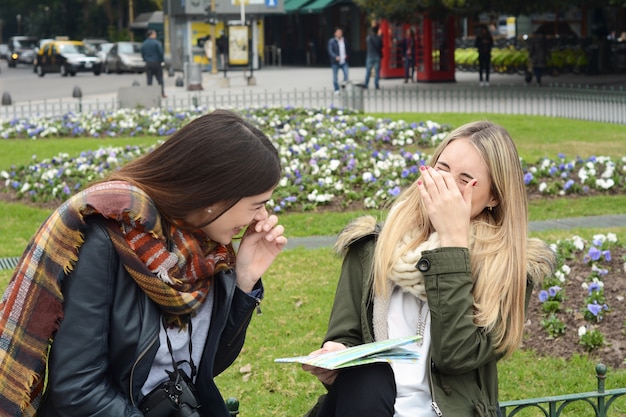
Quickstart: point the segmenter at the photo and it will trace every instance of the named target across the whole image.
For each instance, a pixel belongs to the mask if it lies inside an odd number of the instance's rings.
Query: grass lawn
[[[324,334],[342,261],[327,248],[312,250],[297,248],[282,253],[263,279],[266,289],[266,297],[262,304],[263,315],[253,317],[244,349],[232,367],[216,379],[225,397],[236,396],[241,403],[241,415],[247,417],[283,416],[290,417],[302,415],[325,390],[319,382],[295,364],[274,364],[273,358],[305,354],[317,348]],[[502,124],[510,131],[524,159],[533,162],[543,156],[555,158],[558,153],[565,153],[568,157],[602,155],[620,158],[624,156],[623,126],[540,117],[472,114],[395,114],[380,116],[411,121],[431,120],[456,126],[471,120],[488,119]],[[531,352],[519,351],[511,359],[500,363],[500,399],[507,400],[590,391],[596,388],[595,370],[596,360],[588,357],[576,357],[570,360],[555,358],[541,358]],[[156,142],[159,138],[122,138],[118,139],[59,139],[3,141],[3,151],[0,155],[0,170],[9,168],[13,164],[26,164],[35,153],[39,159],[65,152],[72,154],[108,145],[149,144]],[[0,237],[0,257],[19,256],[28,240],[51,211],[21,204],[0,202]],[[603,196],[568,199],[531,200],[530,220],[621,213],[626,204],[626,196]],[[335,235],[350,219],[365,213],[381,215],[379,211],[361,212],[317,212],[293,213],[281,216],[288,236]],[[595,233],[609,230],[582,229],[567,231],[551,231],[533,234],[550,242],[578,234],[588,239]],[[626,387],[626,370],[609,369],[605,388]],[[612,404],[612,416],[626,415],[626,398],[620,398]],[[593,414],[589,409],[575,406],[567,416],[586,417]],[[5,287],[12,271],[0,271],[0,289]],[[626,237],[626,227],[611,230],[623,241]],[[250,364],[250,372],[242,373],[240,369]],[[525,417],[538,414],[518,414]]]

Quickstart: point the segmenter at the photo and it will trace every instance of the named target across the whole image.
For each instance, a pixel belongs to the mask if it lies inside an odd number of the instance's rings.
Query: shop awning
[[[320,13],[324,9],[334,4],[338,0],[313,0],[312,2],[307,4],[300,8],[300,12],[305,13]]]
[[[301,8],[309,3],[311,3],[315,1],[316,0],[285,0],[284,8],[286,13],[292,13],[300,11]]]

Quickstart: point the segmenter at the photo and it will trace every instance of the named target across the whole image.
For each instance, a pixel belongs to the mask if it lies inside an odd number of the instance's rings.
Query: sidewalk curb
[[[540,221],[533,221],[529,222],[529,230],[535,232],[553,230],[566,230],[578,228],[598,228],[621,227],[626,227],[626,214],[624,215],[612,215],[600,216],[578,217]],[[330,248],[335,244],[336,236],[313,236],[311,237],[294,237],[289,239],[286,249],[294,249],[300,247],[307,249],[315,249]]]
[[[553,230],[566,230],[578,228],[597,228],[626,227],[626,214],[622,215],[614,215],[598,216],[578,217],[540,221],[533,221],[529,222],[529,230],[535,232]],[[310,237],[293,237],[289,239],[286,249],[293,249],[303,247],[306,249],[315,249],[332,248],[336,240],[336,236],[312,236]],[[12,257],[8,258],[0,258],[0,271],[15,268],[20,258],[18,257]]]

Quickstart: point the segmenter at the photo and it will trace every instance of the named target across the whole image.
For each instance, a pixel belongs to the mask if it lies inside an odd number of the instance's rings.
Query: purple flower
[[[394,196],[394,197],[400,194],[401,190],[399,186],[395,186],[395,187],[391,189],[388,191],[390,195]]]
[[[549,295],[547,291],[545,290],[541,290],[538,295],[538,297],[541,303],[542,303],[548,300]]]
[[[593,304],[588,304],[587,306],[587,310],[592,313],[595,317],[598,317],[603,308],[603,307],[597,304],[597,300],[596,302],[595,300]]]
[[[589,284],[588,289],[590,295],[595,291],[600,292],[601,290],[601,289],[600,285],[596,282],[591,282],[593,283]]]
[[[593,261],[595,261],[599,260],[601,255],[601,251],[597,248],[595,246],[591,246],[588,252],[589,259]]]
[[[608,262],[611,261],[611,255],[610,250],[605,250],[601,252],[604,257],[604,260]]]
[[[559,290],[560,292],[561,288],[562,287],[557,286],[553,286],[548,289],[548,293],[550,297],[555,297]]]
[[[574,185],[574,181],[570,179],[570,180],[567,181],[564,185],[564,190],[568,190],[570,188]]]
[[[524,181],[525,185],[527,185],[533,180],[533,176],[532,173],[526,173],[524,176]]]

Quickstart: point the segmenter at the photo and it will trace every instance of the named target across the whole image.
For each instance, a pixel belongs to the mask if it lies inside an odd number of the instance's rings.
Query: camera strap
[[[168,326],[166,322],[165,317],[162,320],[162,324],[165,331],[166,339],[169,352],[172,360],[173,370],[176,371],[181,364],[186,362],[189,364],[191,371],[191,380],[194,381],[197,373],[197,370],[192,357],[192,322],[191,317],[187,316],[187,322],[189,338],[189,360],[183,360],[176,362],[173,355],[173,351],[170,339],[168,333]]]

